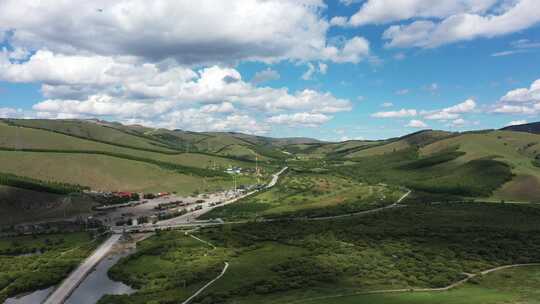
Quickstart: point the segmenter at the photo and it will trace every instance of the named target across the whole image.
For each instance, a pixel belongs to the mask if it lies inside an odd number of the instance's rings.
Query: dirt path
[[[191,296],[183,302],[181,303],[183,304],[187,304],[189,303],[206,289],[209,287],[223,276],[226,272],[229,266],[228,262],[224,262],[224,267],[220,274],[212,280],[206,284],[198,290]],[[188,235],[192,238],[202,243],[211,247],[212,247],[212,250],[216,249],[216,246],[209,242],[201,239],[195,236],[188,232],[186,232],[186,235]]]
[[[288,302],[289,304],[298,303],[304,303],[319,300],[331,299],[350,296],[355,296],[377,294],[403,293],[408,292],[439,292],[451,290],[464,284],[475,277],[506,269],[520,267],[540,266],[540,263],[530,263],[528,264],[516,264],[500,266],[482,271],[478,273],[472,274],[464,273],[467,277],[461,280],[444,287],[436,288],[405,288],[401,289],[379,290],[367,291],[350,293],[346,294],[340,294],[328,296],[315,297]]]

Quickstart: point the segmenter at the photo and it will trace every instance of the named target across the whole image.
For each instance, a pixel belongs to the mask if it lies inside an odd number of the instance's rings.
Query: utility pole
[[[16,142],[15,149],[18,150],[20,149],[20,141],[19,132],[19,128],[18,126],[14,127],[16,128]]]
[[[253,154],[254,152],[256,163],[255,173],[257,178],[257,184],[260,184],[260,173],[258,165],[258,154],[256,153],[252,150],[251,151]]]
[[[258,156],[256,153],[256,172],[257,180],[257,184],[260,184],[260,175],[261,177],[260,169],[258,165]]]
[[[231,174],[233,175],[234,191],[235,196],[237,193],[237,186],[236,175],[235,173]]]

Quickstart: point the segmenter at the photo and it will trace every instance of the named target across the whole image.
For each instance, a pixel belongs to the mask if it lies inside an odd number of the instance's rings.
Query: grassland
[[[215,244],[218,248],[201,255],[191,251],[186,243],[189,239],[180,232],[163,232],[157,237],[146,240],[143,244],[146,250],[116,265],[113,276],[152,292],[152,299],[167,299],[161,303],[179,302],[183,299],[178,290],[199,286],[202,277],[210,278],[216,275],[225,260],[231,265],[225,276],[197,299],[194,303],[280,303],[311,298],[317,296],[386,289],[422,287],[442,287],[464,278],[463,272],[473,273],[496,266],[517,263],[539,262],[540,258],[540,209],[525,206],[484,204],[411,204],[405,207],[360,217],[325,221],[254,223],[207,229],[197,235]],[[143,303],[150,298],[144,292],[107,299],[101,303]],[[198,266],[197,271],[175,276],[171,269],[184,266],[201,259],[208,262],[195,262]],[[450,293],[449,302],[457,298]],[[470,290],[471,295],[478,291]]]
[[[347,294],[383,289],[443,287],[464,278],[466,273],[473,273],[496,266],[517,263],[540,262],[540,208],[533,204],[448,203],[473,198],[540,200],[540,171],[533,161],[540,152],[540,135],[502,131],[457,134],[435,131],[424,131],[382,142],[354,141],[339,143],[323,143],[300,140],[280,141],[232,133],[195,133],[106,124],[70,122],[54,126],[56,133],[40,129],[15,127],[0,123],[0,148],[52,149],[56,152],[0,151],[0,171],[39,179],[78,184],[104,190],[169,191],[184,194],[232,187],[231,177],[204,178],[195,174],[182,174],[148,162],[93,153],[74,153],[81,150],[112,152],[194,167],[221,170],[227,166],[253,167],[253,162],[238,159],[252,160],[256,153],[267,171],[284,161],[281,150],[296,154],[286,164],[291,168],[275,187],[226,206],[214,209],[204,218],[222,218],[228,221],[249,220],[243,224],[230,224],[198,231],[198,236],[216,245],[215,249],[180,232],[166,231],[142,242],[137,253],[121,260],[110,272],[111,276],[140,290],[130,296],[106,296],[99,303],[179,303],[220,272],[225,262],[231,264],[225,276],[198,298],[194,303],[281,303],[305,300],[309,303],[330,303],[310,299],[321,296]],[[332,298],[331,303],[529,303],[538,303],[539,268],[508,270],[476,279],[457,289],[442,293],[410,293]],[[73,208],[82,213],[89,203],[66,205],[66,196],[30,192],[8,187],[0,187],[0,211],[26,218],[39,213],[46,219]],[[339,219],[312,221],[310,217],[338,215],[371,209],[394,203],[403,193],[405,187],[414,191],[403,207]],[[0,244],[0,248],[20,248],[24,254],[44,240],[32,245]],[[23,283],[0,274],[0,284]],[[238,183],[254,183],[253,177],[243,176]],[[55,267],[57,278],[64,274],[65,268]],[[281,218],[272,222],[258,221],[262,218]],[[48,203],[37,206],[32,197]],[[52,247],[42,257],[57,250]],[[44,281],[39,270],[35,276]],[[8,198],[2,202],[2,190]],[[189,150],[195,153],[177,153]]]
[[[109,269],[109,276],[115,279],[124,281],[140,290],[133,296],[106,296],[98,303],[176,303],[178,299],[186,299],[199,288],[218,274],[223,266],[222,258],[224,249],[211,250],[209,246],[179,232],[171,232],[169,233],[159,233],[154,237],[139,244],[136,253],[120,260],[118,264]]]
[[[337,143],[313,143],[291,144],[284,147],[285,150],[296,155],[299,159],[320,159],[328,157],[339,157],[374,146],[384,144],[386,141],[366,141],[353,140]]]
[[[417,148],[409,148],[404,150],[388,154],[362,157],[354,159],[354,164],[329,166],[329,169],[362,182],[371,184],[381,182],[404,186],[410,189],[427,192],[468,197],[476,197],[489,196],[497,189],[512,178],[511,167],[502,162],[491,159],[476,159],[462,163],[454,161],[460,158],[461,154],[453,150],[446,150],[430,156],[419,156]]]
[[[356,182],[352,179],[329,174],[298,173],[293,171],[284,175],[276,186],[269,190],[241,200],[237,203],[217,208],[204,215],[203,218],[219,218],[232,220],[280,217],[326,216],[350,213],[376,208],[393,203],[403,194],[402,190],[382,185],[369,185]]]
[[[101,121],[61,120],[21,120],[11,119],[4,121],[8,124],[49,131],[74,137],[126,148],[131,148],[144,151],[168,154],[177,154],[181,152],[193,152],[211,154],[216,156],[220,155],[232,159],[253,161],[257,152],[260,161],[270,161],[275,158],[281,159],[286,156],[271,145],[268,139],[234,133],[198,133],[145,128],[141,126],[125,126],[120,124]]]
[[[345,172],[349,168],[355,168],[359,172],[369,171],[372,175],[382,177],[370,179],[394,183],[398,180],[404,180],[409,182],[408,186],[417,190],[443,192],[458,194],[492,200],[497,200],[539,202],[540,197],[540,171],[534,163],[536,156],[540,154],[540,135],[519,132],[501,131],[470,132],[461,134],[454,134],[436,131],[423,131],[394,140],[389,143],[375,146],[348,154],[344,157],[349,160],[349,167],[343,165]],[[483,165],[497,166],[493,161],[506,164],[513,176],[509,176],[501,166],[499,176],[506,177],[496,181],[490,176],[479,177],[477,170],[486,170]],[[462,154],[437,164],[429,164],[430,159],[443,159],[452,153],[458,153]],[[411,161],[410,165],[403,163],[400,170],[393,170],[398,167],[386,165],[383,159],[395,164],[399,161]],[[489,181],[485,191],[478,189],[470,189],[475,184],[481,184],[485,181]],[[418,160],[418,164],[424,163],[424,168],[414,167],[413,160]],[[371,170],[371,163],[377,164],[377,172]],[[464,177],[460,180],[458,173]],[[365,176],[360,173],[356,176]]]
[[[157,141],[146,138],[141,135],[137,136],[134,132],[130,133],[98,123],[78,120],[42,120],[38,119],[28,120],[15,120],[11,119],[4,122],[17,126],[51,131],[62,134],[67,134],[78,138],[89,139],[94,141],[135,148],[153,151],[170,152],[174,153],[176,151]]]
[[[201,168],[205,168],[237,166],[247,168],[253,167],[254,164],[231,159],[196,153],[187,153],[167,154],[153,152],[118,146],[90,140],[47,131],[39,129],[26,128],[10,126],[4,123],[0,122],[0,133],[3,135],[0,138],[0,147],[20,149],[34,149],[74,151],[99,151],[130,155],[137,157],[152,159],[175,164],[179,164]],[[105,128],[105,130],[113,130],[110,128]]]
[[[59,153],[12,152],[0,151],[0,166],[4,173],[20,174],[37,179],[69,183],[75,183],[90,187],[93,189],[115,191],[119,190],[152,192],[167,191],[175,191],[181,194],[189,194],[195,191],[213,190],[223,187],[231,188],[231,178],[205,178],[182,174],[160,168],[154,165],[102,155]],[[248,177],[241,179],[241,183],[252,181],[254,180]]]
[[[377,145],[374,147],[347,154],[346,157],[351,158],[368,156],[381,155],[395,152],[407,149],[409,148],[420,147],[439,140],[452,136],[452,134],[448,132],[440,131],[434,131],[428,130],[426,131],[422,131],[405,136],[398,139],[393,140],[389,140],[389,143],[381,145]]]
[[[254,167],[253,163],[245,162],[203,154],[193,153],[165,154],[117,146],[39,129],[16,127],[0,122],[0,131],[3,135],[0,139],[0,148],[25,149],[40,149],[40,151],[29,152],[15,151],[1,151],[0,164],[2,172],[26,176],[42,180],[77,184],[103,190],[154,191],[175,191],[182,194],[188,194],[196,191],[215,190],[223,187],[230,188],[231,183],[228,177],[219,177],[209,178],[188,174],[179,174],[173,170],[168,170],[151,162],[137,161],[132,159],[144,158],[157,162],[176,164],[188,167],[214,169],[219,173],[225,168],[232,166],[247,168]],[[101,139],[111,139],[117,132],[124,136],[133,137],[125,144],[132,144],[134,139],[141,140],[145,139],[124,133],[108,127],[99,127],[102,135]],[[91,153],[94,151],[125,155],[132,158],[125,158]],[[243,177],[241,183],[253,183],[254,179]],[[102,131],[110,131],[114,133],[106,138]],[[50,153],[45,150],[64,151],[65,153]],[[85,127],[94,125],[86,122]],[[90,153],[80,153],[88,150]],[[72,151],[78,153],[68,153]]]
[[[0,303],[8,297],[21,293],[51,286],[57,284],[93,250],[99,241],[93,241],[88,233],[70,233],[66,234],[17,237],[0,239]],[[10,255],[16,253],[20,255]]]
[[[453,161],[457,164],[464,163],[471,160],[489,157],[509,164],[516,177],[510,181],[492,195],[490,198],[512,200],[540,201],[540,170],[533,163],[534,158],[540,153],[540,135],[527,133],[504,131],[492,131],[494,132],[473,133],[469,133],[435,142],[420,149],[421,155],[429,155],[455,146],[459,150],[466,153],[462,156]]]
[[[357,304],[361,303],[386,304],[430,304],[434,303],[447,304],[505,304],[510,303],[535,304],[540,303],[540,292],[538,288],[540,285],[540,267],[524,267],[520,268],[507,269],[492,273],[456,289],[450,291],[444,292],[404,293],[396,294],[347,296],[321,300],[303,301],[298,303],[315,304],[325,304],[330,302],[337,304]]]

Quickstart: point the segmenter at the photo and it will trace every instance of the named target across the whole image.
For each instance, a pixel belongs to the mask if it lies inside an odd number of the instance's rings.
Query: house
[[[116,196],[122,198],[131,198],[133,196],[133,192],[117,192],[113,194]]]
[[[232,167],[227,169],[226,170],[225,172],[229,174],[240,174],[242,172],[242,168],[236,167]]]

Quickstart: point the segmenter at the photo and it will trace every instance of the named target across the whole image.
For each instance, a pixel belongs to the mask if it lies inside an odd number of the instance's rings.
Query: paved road
[[[230,222],[221,222],[208,220],[206,221],[195,221],[187,223],[173,223],[138,226],[122,227],[114,227],[112,231],[115,233],[120,233],[124,232],[128,233],[133,232],[151,232],[157,229],[173,229],[196,228],[194,229],[205,227],[219,226],[225,224],[243,224],[253,222],[250,220],[246,220]],[[319,221],[328,220],[365,215],[375,213],[394,208],[404,207],[407,206],[398,204],[412,192],[410,190],[394,203],[387,206],[369,210],[333,216],[317,217],[310,218],[306,217],[285,218],[269,219],[263,219],[259,221],[268,223],[272,222],[293,221]]]
[[[76,270],[72,272],[52,294],[45,300],[44,304],[63,304],[71,294],[98,263],[101,259],[105,257],[115,243],[118,242],[121,236],[120,234],[114,234],[95,250],[92,255],[87,258]]]
[[[225,224],[243,224],[251,222],[251,220],[247,220],[231,222],[220,222],[207,220],[209,221],[178,222],[180,221],[163,223],[163,221],[153,225],[144,225],[125,227],[113,227],[112,231],[115,233],[130,232],[149,232],[154,231],[157,229],[165,229],[188,228],[192,227],[195,228],[217,226]],[[299,221],[316,221],[329,220],[350,217],[365,215],[375,213],[394,208],[405,207],[405,205],[398,204],[412,192],[409,190],[396,201],[393,204],[378,208],[369,210],[332,216],[316,217],[309,218],[307,217],[283,218],[271,219],[264,219],[259,222]],[[202,210],[198,210],[204,213],[208,211]],[[226,204],[235,202],[231,201]],[[280,173],[284,171],[283,169]],[[240,197],[235,200],[240,199]]]
[[[266,187],[267,189],[272,187],[276,184],[279,179],[280,175],[288,169],[288,167],[284,167],[284,168],[275,174],[274,173],[272,179]]]
[[[250,192],[226,201],[221,204],[213,206],[207,203],[202,205],[203,208],[177,217],[157,222],[156,224],[146,224],[135,226],[130,226],[126,227],[122,226],[116,227],[111,227],[111,230],[115,233],[130,232],[137,231],[141,232],[148,231],[153,231],[157,229],[177,228],[186,227],[200,227],[218,225],[222,223],[218,223],[209,221],[196,221],[197,218],[215,208],[227,205],[235,202],[241,199],[254,194],[260,190],[255,190]],[[280,175],[288,169],[288,167],[284,167],[278,172],[273,175],[271,180],[265,188],[268,189],[274,186],[278,182]]]

